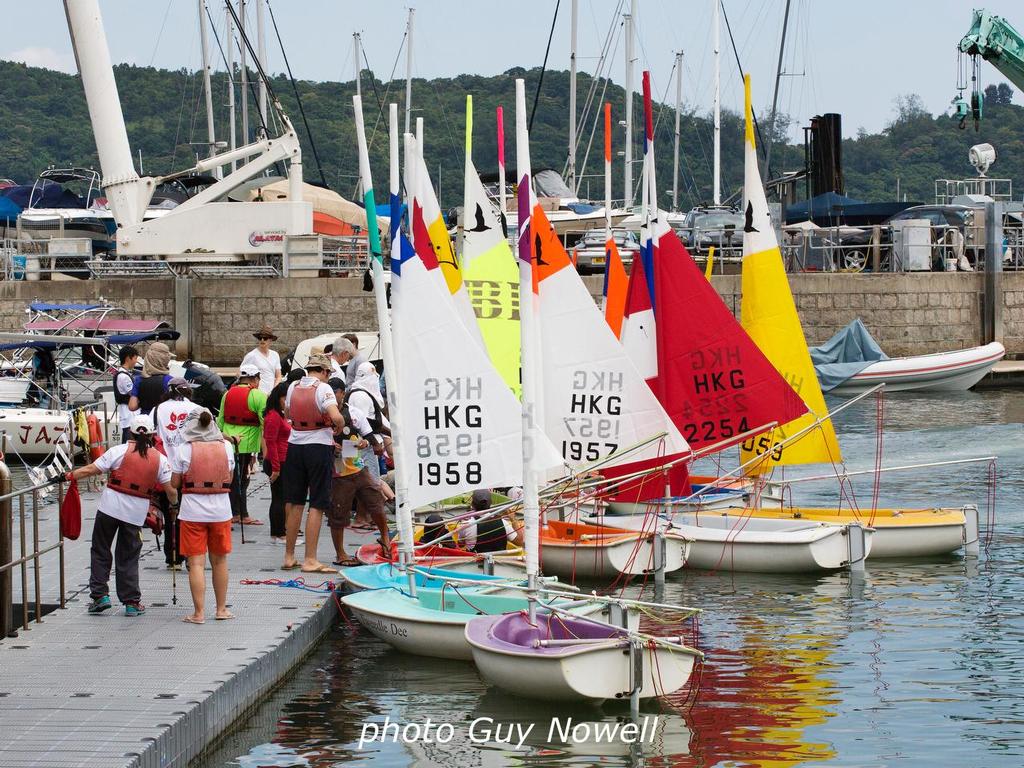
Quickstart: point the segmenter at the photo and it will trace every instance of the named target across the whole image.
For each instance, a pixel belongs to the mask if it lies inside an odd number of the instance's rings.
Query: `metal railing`
[[[0,460],[0,639],[17,636],[17,625],[23,631],[30,631],[30,623],[41,624],[43,614],[42,557],[54,551],[58,552],[59,608],[66,608],[66,593],[64,537],[57,515],[58,541],[46,547],[40,547],[39,513],[41,505],[41,491],[53,485],[51,480],[17,491],[12,490],[11,473],[5,461]],[[20,569],[20,616],[14,616],[13,589],[15,569]],[[15,500],[17,508],[19,550],[21,557],[13,557],[13,523]],[[29,563],[32,569],[32,617],[29,611]],[[63,483],[60,483],[57,502],[63,501]],[[31,550],[29,550],[29,526],[31,530]],[[31,515],[31,524],[26,519],[27,513]]]
[[[354,276],[362,274],[370,266],[368,244],[367,237],[350,236],[346,237],[325,237],[323,239],[323,268],[330,276]]]

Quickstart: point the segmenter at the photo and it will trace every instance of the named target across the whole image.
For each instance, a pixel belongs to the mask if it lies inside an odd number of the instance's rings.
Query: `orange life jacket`
[[[252,388],[246,385],[235,385],[230,388],[225,396],[223,413],[224,421],[228,424],[243,426],[254,426],[259,425],[259,415],[250,409],[248,401]]]
[[[191,443],[192,454],[188,470],[184,473],[181,490],[183,494],[225,494],[229,492],[232,484],[232,473],[229,468],[223,442],[197,442]]]
[[[296,385],[292,391],[289,406],[289,414],[292,424],[292,428],[299,431],[310,431],[325,428],[333,428],[333,424],[326,413],[321,413],[317,406],[316,395],[317,385],[309,386]]]
[[[118,492],[135,497],[146,498],[162,487],[157,478],[159,473],[160,463],[160,454],[155,450],[149,450],[144,458],[138,453],[136,444],[131,442],[124,456],[119,467],[111,471],[108,480],[108,487]]]

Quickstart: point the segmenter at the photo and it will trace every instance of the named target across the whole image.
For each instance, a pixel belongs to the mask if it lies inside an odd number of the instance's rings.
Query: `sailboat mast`
[[[573,195],[577,195],[576,163],[577,123],[576,110],[577,88],[577,34],[578,0],[572,0],[571,9],[570,64],[569,124],[568,171],[569,190],[572,190]]]
[[[672,196],[672,212],[678,212],[678,190],[679,168],[680,136],[680,119],[682,95],[682,82],[683,72],[682,68],[683,52],[679,50],[676,54],[676,93],[674,139],[673,179]]]
[[[784,11],[784,18],[779,50],[779,55],[771,109],[765,160],[765,172],[767,178],[771,178],[770,162],[774,140],[777,103],[782,73],[784,54],[790,7],[790,0],[787,0]]]
[[[356,95],[361,96],[361,68],[360,64],[361,48],[361,38],[360,33],[356,32],[353,35],[354,65],[354,78]]]
[[[625,55],[626,59],[625,78],[625,136],[624,159],[624,207],[628,209],[632,205],[633,190],[632,167],[633,132],[633,87],[634,75],[633,71],[634,53],[634,22],[637,9],[637,0],[631,0],[631,13],[624,16],[625,26]]]
[[[263,5],[265,0],[256,0],[257,46],[257,52],[259,68],[263,73],[267,73],[267,63]],[[262,129],[269,129],[267,121],[267,90],[266,83],[261,75],[258,90],[258,105]]]
[[[203,79],[206,113],[208,148],[208,157],[213,158],[216,153],[215,129],[211,83],[211,67],[209,55],[209,47],[208,34],[205,14],[206,4],[205,0],[198,0],[198,16],[200,31],[201,52],[203,67]]]
[[[714,69],[714,86],[713,119],[714,128],[713,143],[713,201],[716,206],[721,205],[720,176],[721,153],[720,136],[721,131],[720,118],[720,6],[721,0],[713,0],[713,47]]]
[[[405,106],[405,122],[404,129],[405,133],[410,133],[411,102],[412,80],[412,57],[414,8],[410,8],[408,16],[406,42],[406,83]]]
[[[526,557],[526,571],[530,588],[536,589],[539,572],[539,512],[538,482],[534,452],[535,406],[537,394],[536,351],[540,348],[535,340],[538,332],[536,315],[534,311],[533,272],[533,239],[531,229],[532,190],[525,93],[525,80],[516,79],[516,172],[518,179],[518,254],[520,273],[520,325],[522,357],[522,415],[524,515],[524,534]],[[535,612],[535,603],[530,600],[531,621]]]
[[[249,143],[250,139],[249,133],[248,98],[247,46],[245,42],[246,34],[246,0],[238,0],[239,33],[242,40],[240,47],[240,86],[242,134],[242,142],[243,146]]]
[[[397,398],[397,385],[400,380],[397,374],[390,317],[387,305],[382,256],[372,179],[360,96],[354,95],[353,100],[355,124],[359,155],[360,178],[364,196],[376,311],[384,365],[388,378],[388,388],[389,412],[392,416],[392,441],[395,457],[401,457],[401,426],[394,417],[398,415]],[[413,540],[410,510],[406,506],[406,485],[402,461],[396,461],[396,515],[398,523],[401,549],[404,556],[404,564],[411,566],[413,562]],[[397,148],[397,121],[390,126],[390,144],[393,151]],[[396,173],[394,156],[391,161],[391,179]],[[410,589],[415,593],[414,579],[410,570]]]
[[[503,116],[503,108],[499,105],[496,110],[498,157],[499,191],[500,211],[503,217],[507,212],[506,191],[505,143]]]
[[[236,109],[234,85],[234,24],[231,10],[225,3],[226,34],[226,55],[229,120],[229,150],[233,153],[237,146],[236,139]],[[233,158],[231,162],[231,171],[237,170],[237,161]]]
[[[606,238],[612,238],[611,228],[612,224],[611,210],[612,188],[612,137],[611,104],[606,102],[604,106],[604,181]]]

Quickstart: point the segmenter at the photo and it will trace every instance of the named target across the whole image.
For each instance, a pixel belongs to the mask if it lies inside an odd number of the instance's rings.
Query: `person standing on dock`
[[[171,468],[166,458],[153,447],[155,429],[151,417],[139,414],[135,416],[130,427],[131,438],[129,442],[109,449],[93,463],[67,473],[66,478],[75,480],[107,473],[109,478],[101,496],[92,533],[89,589],[91,601],[87,611],[95,615],[111,608],[108,585],[112,563],[111,548],[116,538],[113,560],[117,595],[124,607],[126,616],[135,617],[142,615],[146,609],[142,603],[139,579],[139,560],[142,549],[142,529],[150,504],[150,498],[162,485],[172,505],[177,502],[177,492],[171,485]]]
[[[130,410],[139,412],[144,415],[150,415],[155,407],[162,401],[167,390],[167,386],[172,377],[169,370],[170,361],[173,356],[166,344],[159,342],[153,342],[147,349],[144,358],[142,375],[136,378],[129,405]]]
[[[118,353],[120,365],[113,377],[113,396],[115,401],[122,444],[127,443],[130,437],[130,428],[134,413],[130,408],[131,397],[134,386],[135,367],[139,358],[139,353],[137,347],[126,345],[121,347]]]
[[[172,466],[179,446],[184,442],[181,434],[187,415],[198,406],[190,399],[195,386],[181,377],[174,377],[168,383],[167,399],[157,406],[153,413],[157,439],[157,449],[162,451]],[[180,525],[177,519],[177,510],[160,500],[159,505],[163,514],[165,525],[164,548],[165,560],[168,565],[180,565],[184,559],[179,555],[175,556],[176,546],[180,539]],[[173,525],[175,530],[170,530]]]
[[[331,361],[326,354],[311,354],[305,367],[306,375],[288,388],[285,409],[292,426],[287,455],[283,469],[285,481],[286,523],[287,531],[283,570],[292,570],[300,566],[295,560],[295,545],[304,507],[308,497],[309,507],[305,532],[305,553],[301,568],[304,573],[337,573],[334,569],[320,563],[316,552],[324,512],[330,509],[334,452],[334,435],[343,433],[345,425],[335,394],[327,383],[331,370]]]
[[[284,543],[286,537],[283,469],[288,451],[288,443],[291,432],[291,426],[284,414],[284,402],[289,386],[289,382],[280,382],[270,393],[264,413],[263,442],[263,469],[270,479],[271,500],[269,514],[271,540],[275,543]]]
[[[235,469],[235,478],[230,497],[233,523],[240,522],[244,525],[264,525],[261,520],[249,518],[247,506],[247,495],[252,464],[261,447],[264,414],[267,396],[259,387],[260,370],[253,364],[243,364],[235,384],[225,392],[216,421],[222,434],[236,443],[238,450],[238,457]]]
[[[259,373],[259,389],[268,396],[271,391],[282,379],[281,363],[279,353],[269,347],[272,342],[278,339],[269,325],[265,324],[252,335],[258,340],[258,346],[246,354],[242,361],[241,366],[251,365],[256,367]]]
[[[228,566],[227,557],[232,548],[231,527],[232,508],[229,498],[234,468],[234,451],[232,443],[224,439],[208,409],[196,407],[187,415],[182,432],[183,442],[175,452],[171,485],[181,491],[181,534],[180,551],[188,560],[189,583],[194,605],[194,612],[182,620],[187,623],[205,624],[205,559],[209,552],[216,606],[215,619],[220,620],[234,619],[227,607]]]

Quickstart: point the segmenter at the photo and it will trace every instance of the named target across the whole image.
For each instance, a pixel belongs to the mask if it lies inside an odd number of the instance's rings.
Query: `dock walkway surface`
[[[269,526],[247,527],[244,545],[238,525],[233,533],[228,600],[236,620],[214,621],[214,597],[207,572],[206,624],[192,626],[181,621],[193,608],[185,569],[177,571],[177,605],[172,604],[172,577],[150,531],[146,531],[140,574],[146,615],[128,619],[117,599],[112,572],[110,586],[113,608],[98,616],[87,614],[90,535],[99,494],[83,493],[83,528],[80,540],[66,542],[68,607],[48,614],[14,638],[0,638],[0,764],[3,768],[153,766],[185,766],[266,695],[334,625],[338,609],[332,595],[270,585],[240,585],[241,580],[293,579],[303,573],[280,571],[284,546],[270,543]],[[58,552],[46,554],[42,570],[43,602],[59,602]],[[248,504],[251,515],[268,522],[269,492],[265,475],[254,475]],[[39,509],[41,545],[56,541],[58,511],[52,502]],[[334,557],[326,528],[320,537],[320,559],[329,563]],[[15,603],[20,602],[21,571],[14,569]],[[304,574],[311,586],[337,576]],[[15,505],[14,546],[18,558],[18,513]],[[15,605],[15,621],[20,624],[20,612]],[[29,597],[33,595],[29,571]]]

